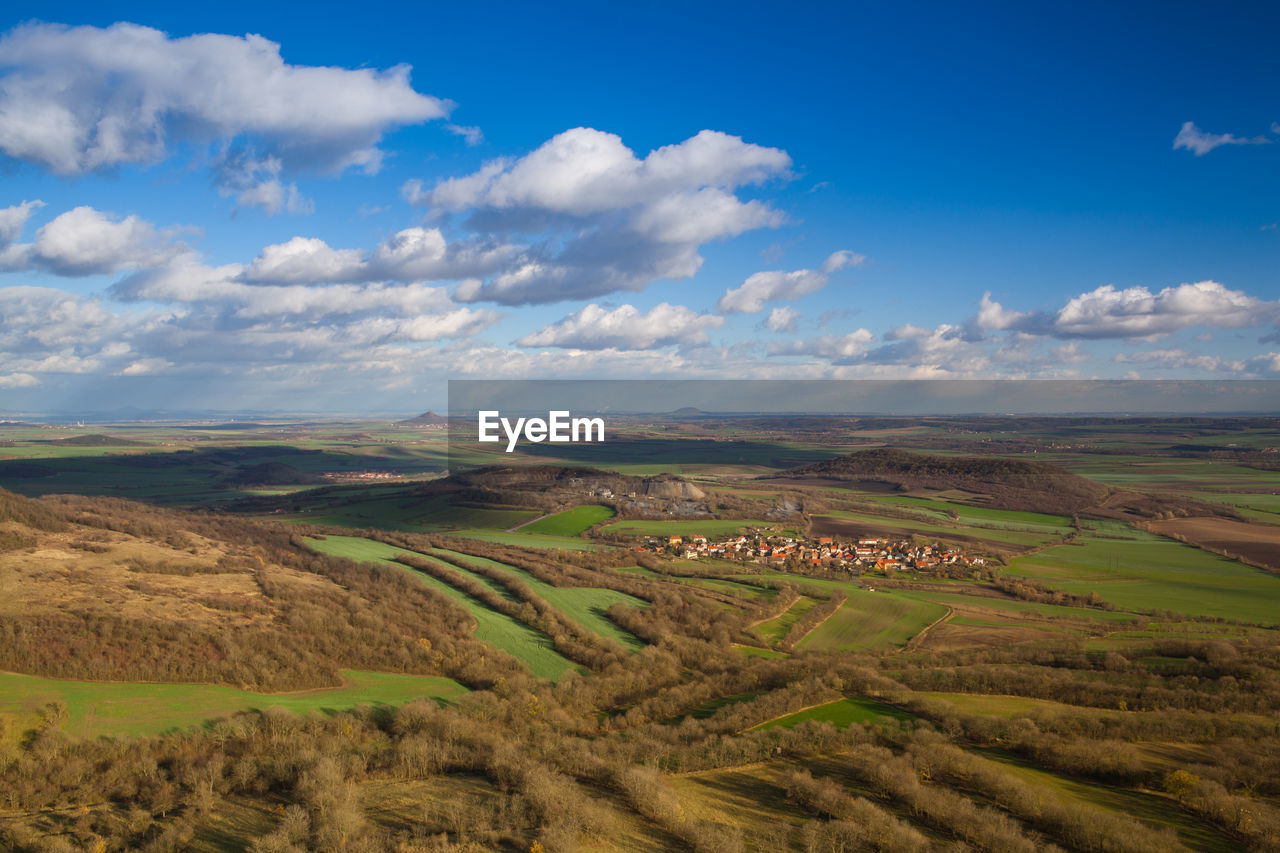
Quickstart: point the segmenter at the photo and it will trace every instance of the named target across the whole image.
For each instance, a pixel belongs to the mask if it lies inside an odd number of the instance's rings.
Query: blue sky
[[[1280,59],[1272,42],[1280,11],[1263,4],[1080,4],[1045,11],[1022,4],[646,4],[622,9],[587,3],[381,6],[362,16],[339,4],[167,4],[7,3],[0,69],[0,411],[174,407],[406,412],[440,403],[446,377],[1027,377],[1258,378],[1280,374]]]

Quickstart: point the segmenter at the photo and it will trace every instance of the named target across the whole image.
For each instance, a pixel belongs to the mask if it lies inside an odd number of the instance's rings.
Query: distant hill
[[[673,416],[688,417],[694,417],[706,415],[707,413],[700,409],[695,407],[686,406],[678,409],[671,413]]]
[[[179,512],[118,499],[73,496],[31,499],[0,489],[0,636],[0,670],[71,679],[213,683],[273,691],[339,686],[343,669],[439,673],[440,665],[422,648],[405,648],[405,635],[429,637],[427,649],[471,643],[466,615],[427,593],[415,580],[394,573],[378,572],[313,552],[288,530],[228,516]]]
[[[490,490],[497,500],[504,496],[510,499],[512,493],[525,492],[540,493],[562,491],[585,493],[594,490],[607,490],[615,495],[631,494],[665,500],[702,500],[707,496],[700,488],[682,478],[667,474],[645,477],[625,475],[584,466],[488,466],[448,477],[450,482],[469,487]]]
[[[404,426],[416,427],[429,426],[444,426],[448,424],[448,419],[431,411],[428,411],[411,419],[399,421],[397,425]]]
[[[246,485],[290,485],[317,484],[325,482],[323,476],[303,471],[285,463],[274,461],[270,461],[243,467],[227,478],[230,483]]]
[[[1072,473],[1050,463],[994,458],[940,456],[911,453],[894,449],[881,448],[858,452],[783,472],[785,477],[890,483],[902,489],[962,490],[989,496],[989,506],[1070,515],[1100,504],[1114,491],[1109,487]]]
[[[974,502],[995,508],[1063,515],[1116,518],[1145,518],[1196,515],[1234,517],[1235,513],[1224,505],[1205,503],[1177,496],[1154,495],[1117,489],[1076,474],[1052,463],[988,457],[944,456],[912,453],[890,448],[876,448],[784,471],[781,478],[847,481],[860,488],[893,487],[905,491],[920,489],[944,491],[958,490],[986,497]]]
[[[71,437],[49,440],[45,443],[52,445],[63,446],[92,447],[117,446],[133,446],[137,447],[150,446],[145,443],[102,434],[87,434]]]

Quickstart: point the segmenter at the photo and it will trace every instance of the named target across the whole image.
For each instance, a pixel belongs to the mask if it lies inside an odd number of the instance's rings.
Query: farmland
[[[622,593],[607,589],[580,587],[555,587],[515,567],[480,557],[445,550],[466,563],[474,562],[492,567],[518,578],[538,594],[573,620],[598,634],[637,649],[643,644],[635,636],[627,632],[608,619],[604,612],[612,605],[621,604],[636,607],[645,607],[647,602]]]
[[[698,535],[717,538],[737,534],[748,528],[784,531],[793,528],[785,523],[760,520],[686,520],[658,521],[643,520],[615,522],[604,526],[601,531],[606,534],[692,537]]]
[[[476,638],[523,661],[535,676],[555,680],[574,670],[574,665],[554,651],[550,639],[507,615],[496,612],[451,586],[428,575],[413,571],[394,562],[395,558],[408,552],[369,539],[333,536],[310,544],[321,552],[358,561],[376,561],[409,572],[423,584],[448,596],[464,607],[476,622]]]
[[[812,721],[829,723],[838,729],[842,729],[854,723],[872,723],[880,721],[905,720],[910,716],[897,709],[879,702],[860,697],[842,699],[802,710],[759,725],[760,729],[779,728],[792,728],[806,722]]]
[[[888,648],[904,645],[926,627],[947,614],[947,607],[935,604],[915,601],[889,592],[868,592],[859,590],[850,594],[850,598],[834,615],[807,635],[799,644],[799,649],[826,650],[852,650]]]
[[[1070,545],[1058,546],[1012,560],[1009,573],[1040,581],[1067,591],[1092,590],[1114,605],[1136,611],[1165,610],[1267,624],[1280,623],[1280,593],[1276,578],[1261,570],[1152,534],[1134,530],[1122,533],[1125,538],[1113,538],[1116,534],[1087,536]]]
[[[41,850],[64,838],[76,849],[142,849],[178,837],[172,849],[402,849],[439,837],[462,849],[777,850],[900,849],[1271,850],[1280,834],[1280,577],[1232,557],[1265,557],[1275,540],[1275,472],[1263,469],[1280,435],[1271,425],[1091,424],[983,419],[850,425],[790,437],[780,422],[698,418],[682,424],[626,426],[609,469],[555,467],[552,448],[472,459],[502,462],[496,474],[441,478],[445,435],[386,422],[289,423],[0,430],[0,485],[33,495],[75,490],[148,504],[84,498],[25,499],[0,491],[0,654],[8,655],[0,683],[0,847]],[[860,560],[817,537],[834,533],[945,544],[964,560]],[[880,457],[928,482],[799,476],[794,469],[884,444],[903,449]],[[754,529],[805,548],[786,556],[688,548],[695,535],[720,543]],[[1040,483],[1061,484],[1097,503],[1059,514],[1053,493],[1017,506]],[[972,453],[1007,461],[1051,459],[1090,483],[1042,467],[964,462]],[[977,488],[1006,470],[1013,480]]]
[[[558,536],[578,536],[589,528],[613,517],[616,513],[611,508],[602,506],[582,506],[539,519],[523,525],[519,528],[522,532]]]
[[[358,705],[398,706],[425,696],[443,702],[454,702],[468,691],[448,678],[366,672],[344,671],[342,687],[273,694],[256,693],[218,685],[81,682],[58,680],[0,672],[0,719],[10,720],[10,731],[20,731],[33,723],[50,703],[61,703],[66,712],[65,731],[80,737],[157,735],[165,731],[185,729],[242,711],[276,708],[298,713],[347,711]]]

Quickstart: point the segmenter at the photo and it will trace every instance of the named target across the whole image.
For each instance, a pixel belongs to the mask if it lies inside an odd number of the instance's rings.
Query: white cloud
[[[1220,134],[1208,133],[1201,130],[1192,122],[1188,121],[1183,124],[1173,143],[1174,150],[1186,149],[1192,152],[1197,157],[1202,156],[1219,147],[1226,145],[1245,145],[1268,144],[1270,140],[1263,136],[1241,138],[1229,133]]]
[[[452,105],[412,90],[407,65],[383,71],[285,64],[278,44],[256,35],[199,34],[175,39],[158,30],[126,22],[104,28],[35,24],[17,27],[0,39],[0,66],[8,70],[0,80],[0,151],[66,176],[124,165],[149,165],[162,161],[183,144],[220,153],[243,143],[255,162],[279,161],[278,171],[317,170],[335,173],[354,168],[376,173],[383,157],[378,145],[384,133],[395,128],[445,117]],[[287,207],[291,193],[282,185],[282,205]]]
[[[681,143],[658,148],[641,161],[616,135],[581,126],[559,134],[528,155],[516,161],[499,161],[466,178],[445,180],[426,197],[433,206],[456,210],[468,207],[529,208],[579,215],[598,213],[651,203],[700,188],[728,189],[760,182],[787,173],[791,159],[781,150],[743,143],[742,139],[707,129]]]
[[[1251,358],[1248,362],[1248,369],[1257,374],[1275,376],[1280,376],[1280,352],[1269,352]]]
[[[475,146],[481,144],[484,138],[481,128],[474,126],[464,126],[453,124],[446,124],[445,129],[452,134],[463,137],[467,146]]]
[[[777,333],[792,333],[796,330],[799,313],[794,309],[788,306],[780,306],[772,309],[765,321],[764,328]]]
[[[720,328],[724,319],[715,315],[697,313],[686,307],[673,305],[663,302],[644,314],[629,303],[611,311],[592,303],[558,322],[523,337],[516,342],[518,346],[584,349],[609,349],[642,350],[680,344],[701,344],[707,341],[707,329]]]
[[[834,362],[846,362],[857,358],[866,353],[869,344],[875,340],[875,335],[865,328],[861,328],[843,335],[827,335],[816,338],[796,340],[790,342],[771,345],[768,349],[769,356],[786,356],[801,355],[812,356]]]
[[[470,242],[448,243],[439,229],[416,226],[397,232],[367,252],[355,249],[333,249],[320,239],[295,237],[285,243],[267,246],[241,274],[241,280],[252,283],[318,283],[367,282],[380,280],[403,281],[453,280],[490,273],[499,268],[517,251],[511,246]]]
[[[1178,330],[1200,326],[1219,328],[1249,328],[1280,318],[1280,305],[1259,300],[1241,291],[1230,290],[1217,282],[1209,280],[1164,288],[1155,294],[1141,286],[1122,289],[1107,285],[1073,298],[1052,317],[1050,333],[1061,337],[1102,338],[1138,338],[1164,335]]]
[[[1085,362],[1090,358],[1089,354],[1081,350],[1080,345],[1078,341],[1073,341],[1051,349],[1050,355],[1053,361],[1060,364],[1077,364]]]
[[[4,249],[16,242],[21,235],[26,223],[33,212],[44,206],[44,202],[39,200],[31,200],[5,208],[0,208],[0,250]]]
[[[382,320],[387,333],[410,341],[471,335],[495,323],[500,317],[495,311],[462,308],[451,300],[445,288],[418,283],[398,285],[379,282],[358,284],[344,283],[325,286],[306,284],[270,285],[244,283],[240,266],[208,267],[186,256],[165,267],[140,272],[119,281],[110,289],[113,296],[123,301],[143,301],[200,307],[226,328],[276,319],[282,327],[325,326],[332,332],[353,328],[367,321]]]
[[[1154,293],[1146,287],[1138,286],[1122,289],[1107,285],[1071,298],[1057,312],[1020,312],[1008,310],[985,294],[980,301],[978,313],[963,325],[962,335],[968,341],[982,341],[989,332],[1000,331],[1043,337],[1094,339],[1119,338],[1148,339],[1195,327],[1234,329],[1256,327],[1280,321],[1280,302],[1268,302],[1210,280],[1167,287]]]
[[[908,323],[892,329],[884,335],[885,341],[911,340],[928,337],[933,333],[932,330]]]
[[[1201,354],[1197,354],[1174,348],[1117,354],[1113,360],[1119,364],[1141,364],[1161,369],[1194,370],[1209,372],[1221,372],[1240,373],[1246,370],[1246,361]]]
[[[27,373],[15,373],[6,375],[0,375],[0,388],[10,389],[19,388],[27,388],[39,386],[41,383],[39,379]]]
[[[323,240],[298,236],[286,242],[265,247],[243,273],[242,279],[252,282],[293,283],[337,282],[348,281],[361,276],[364,264],[363,252],[352,249],[332,249]]]
[[[151,375],[164,372],[174,367],[174,363],[162,358],[147,358],[133,361],[118,371],[116,375],[127,376]]]
[[[1001,304],[992,300],[990,292],[985,292],[980,300],[978,312],[972,323],[982,333],[993,331],[1001,331],[1016,327],[1024,322],[1031,315],[1023,313],[1004,309]]]
[[[309,214],[314,212],[314,203],[301,195],[295,183],[291,182],[287,185],[274,178],[251,186],[238,193],[236,197],[239,204],[246,207],[260,207],[271,216],[283,210],[295,214]]]
[[[159,265],[190,251],[188,247],[159,232],[153,225],[132,215],[118,221],[92,207],[82,206],[65,212],[40,228],[28,251],[28,261],[33,266],[61,276],[80,276],[109,273],[126,268],[143,268]]]
[[[727,290],[716,306],[722,313],[757,313],[762,311],[766,302],[777,300],[793,300],[817,291],[826,286],[832,273],[846,267],[859,265],[865,261],[865,257],[846,250],[834,252],[826,259],[819,270],[800,269],[792,272],[774,271],[763,271],[752,274],[739,287]]]
[[[523,158],[494,160],[470,175],[442,180],[429,190],[419,181],[408,181],[401,192],[410,203],[432,207],[434,215],[468,212],[467,224],[488,242],[514,244],[519,238],[528,241],[509,264],[474,287],[467,287],[458,298],[525,304],[598,296],[621,290],[639,290],[659,278],[678,279],[694,276],[701,264],[700,245],[755,229],[780,225],[785,217],[763,201],[739,199],[737,188],[789,176],[790,158],[781,150],[750,144],[723,133],[704,131],[679,144],[664,146],[640,159],[615,135],[588,128],[576,128],[559,134]]]

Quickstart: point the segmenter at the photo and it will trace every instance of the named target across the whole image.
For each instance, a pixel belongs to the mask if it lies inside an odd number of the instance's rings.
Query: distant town
[[[907,539],[865,538],[843,542],[827,536],[811,539],[750,533],[713,541],[704,535],[647,537],[644,543],[635,547],[636,551],[670,555],[684,559],[717,558],[741,559],[768,566],[801,570],[814,567],[844,569],[856,574],[868,571],[935,570],[943,566],[979,567],[985,565],[985,557],[965,554],[953,547],[940,544],[920,544]]]

